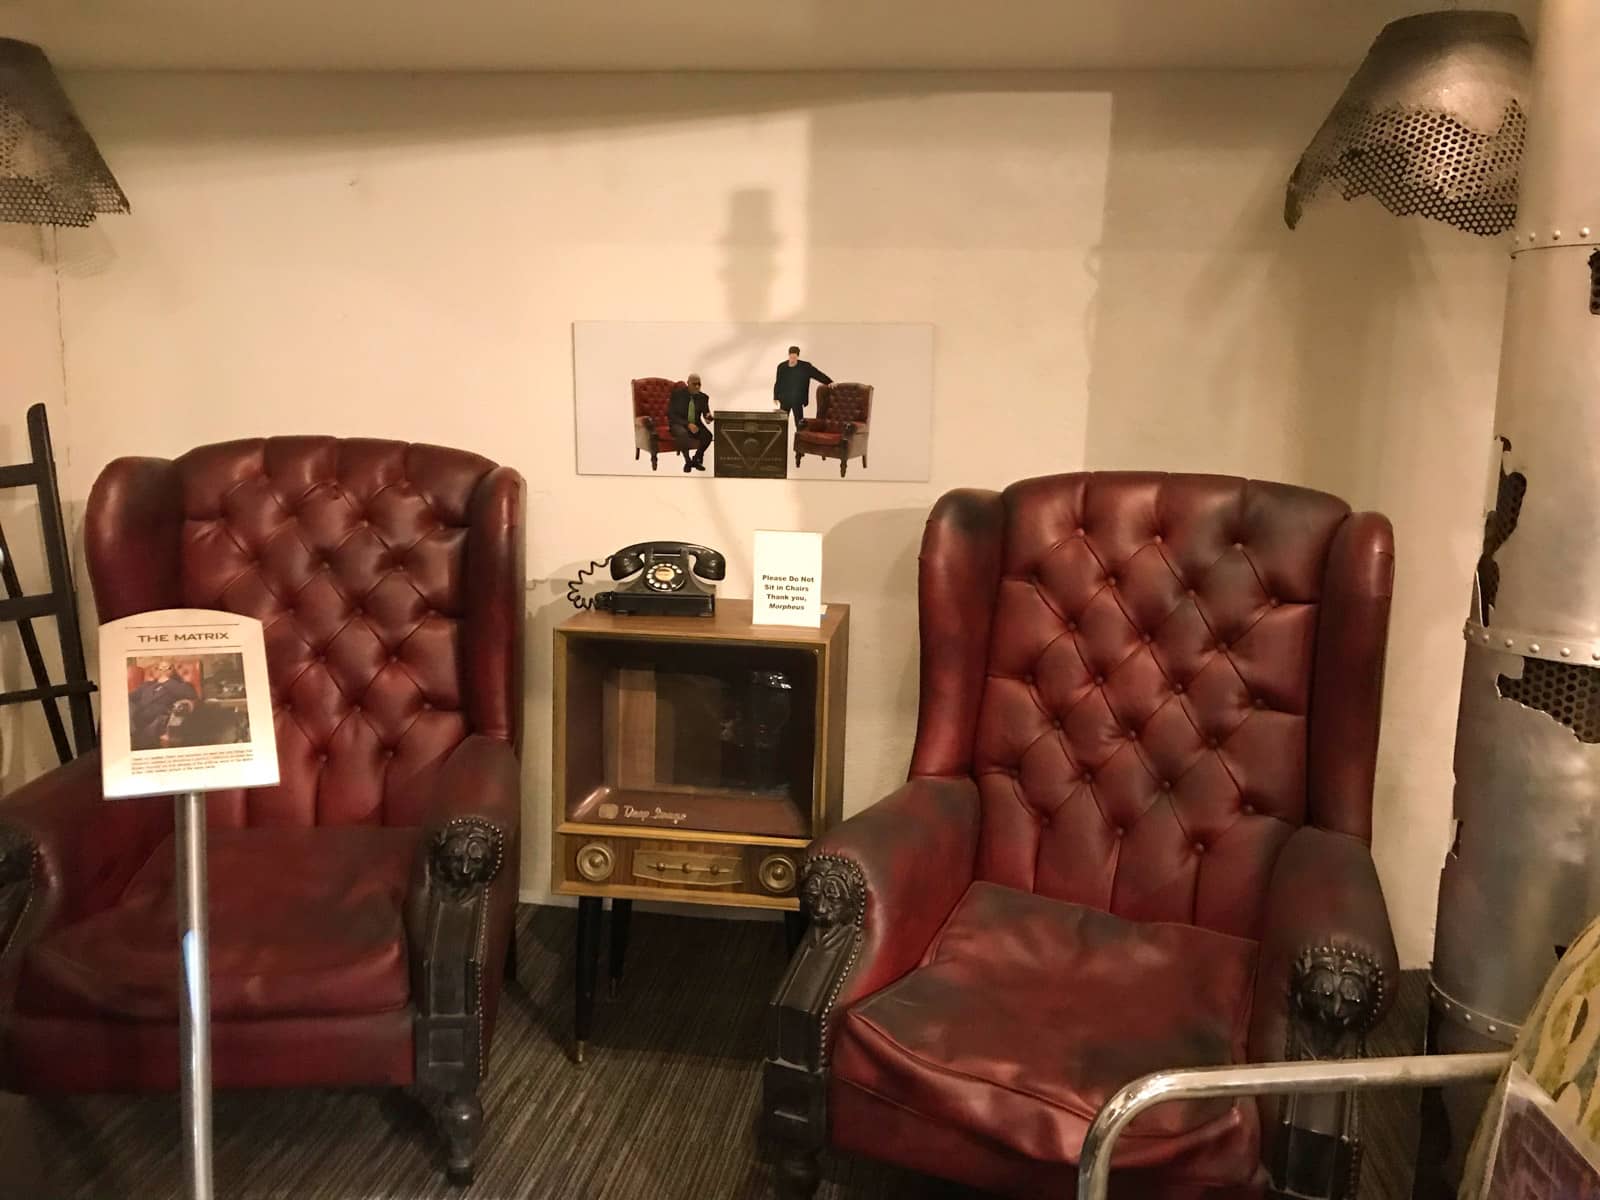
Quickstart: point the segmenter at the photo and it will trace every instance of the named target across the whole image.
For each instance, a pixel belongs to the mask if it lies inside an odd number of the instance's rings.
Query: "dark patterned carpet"
[[[485,1102],[487,1121],[475,1185],[465,1190],[447,1186],[432,1126],[420,1106],[401,1093],[258,1092],[219,1094],[214,1111],[217,1197],[227,1200],[362,1200],[558,1198],[562,1200],[765,1200],[770,1180],[754,1134],[765,1005],[784,967],[781,924],[635,914],[626,980],[619,999],[600,1004],[587,1066],[569,1062],[574,910],[550,907],[524,910],[520,924],[520,981],[505,995]],[[174,1097],[91,1097],[49,1101],[0,1098],[0,1197],[164,1200],[182,1197],[178,1103]],[[1361,1196],[1399,1200],[1408,1195],[1416,1124],[1416,1094],[1390,1093],[1369,1100],[1363,1124],[1369,1146]],[[821,1200],[965,1200],[975,1194],[865,1161],[826,1159]],[[1413,972],[1403,982],[1396,1011],[1374,1053],[1410,1053],[1420,1042],[1426,979]],[[16,1186],[31,1154],[43,1163],[44,1191]]]

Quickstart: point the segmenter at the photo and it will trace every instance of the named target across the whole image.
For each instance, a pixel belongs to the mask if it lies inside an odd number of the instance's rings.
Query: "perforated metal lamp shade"
[[[16,223],[88,226],[100,212],[129,212],[129,202],[70,104],[44,52],[36,45],[12,39],[0,39],[0,221]]]
[[[1482,236],[1496,235],[1511,227],[1517,213],[1518,177],[1526,131],[1526,101],[1532,51],[1520,23],[1513,14],[1484,11],[1438,11],[1405,18],[1386,25],[1305,152],[1287,184],[1284,219],[1290,228],[1297,226],[1307,202],[1332,190],[1348,199],[1371,194],[1397,215],[1422,215]]]

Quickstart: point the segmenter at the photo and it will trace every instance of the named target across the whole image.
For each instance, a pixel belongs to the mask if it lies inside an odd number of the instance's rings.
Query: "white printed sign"
[[[822,615],[821,589],[822,537],[816,532],[756,531],[754,545],[753,624],[820,627]]]
[[[262,624],[254,618],[222,611],[179,609],[136,614],[101,626],[99,641],[103,794],[109,798],[275,785],[280,781]]]

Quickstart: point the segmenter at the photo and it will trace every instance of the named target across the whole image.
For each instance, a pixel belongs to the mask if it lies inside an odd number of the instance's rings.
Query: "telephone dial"
[[[720,553],[703,546],[673,542],[650,542],[632,545],[619,550],[607,559],[613,581],[627,581],[616,590],[598,593],[589,601],[579,591],[583,579],[601,564],[594,563],[569,584],[568,598],[575,606],[626,615],[712,615],[715,611],[715,590],[700,581],[717,581],[725,578],[725,560]]]

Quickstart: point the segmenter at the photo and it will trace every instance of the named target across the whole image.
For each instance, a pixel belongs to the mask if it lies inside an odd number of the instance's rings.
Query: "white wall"
[[[846,808],[860,809],[904,775],[916,696],[914,560],[922,518],[942,490],[1082,467],[1142,466],[1233,471],[1329,487],[1395,517],[1402,547],[1379,819],[1380,862],[1407,963],[1426,961],[1446,813],[1461,614],[1476,543],[1476,491],[1489,427],[1503,270],[1494,247],[1334,203],[1289,235],[1279,217],[1282,180],[1342,82],[1335,75],[1241,74],[1074,76],[272,76],[87,74],[69,77],[67,87],[133,202],[134,214],[61,235],[66,370],[72,402],[70,496],[81,501],[101,464],[119,453],[171,454],[217,437],[310,431],[391,436],[465,446],[518,466],[530,481],[530,671],[525,888],[538,899],[547,873],[550,627],[566,614],[562,582],[583,562],[645,537],[687,537],[729,553],[728,595],[747,595],[750,530],[761,526],[824,530],[826,595],[853,604]],[[573,468],[571,320],[924,321],[937,325],[933,478],[924,485],[577,477]]]

